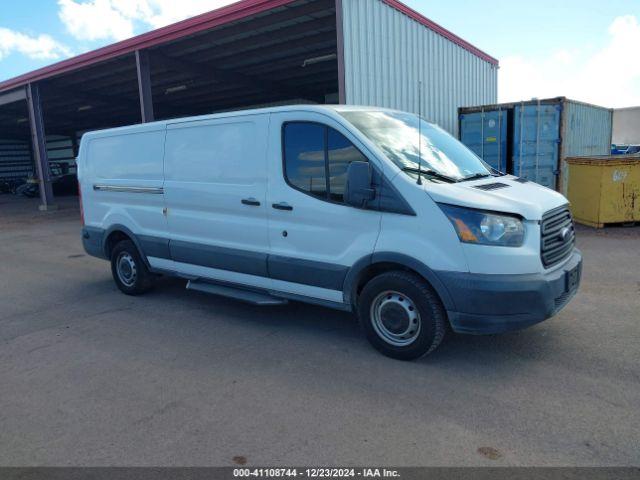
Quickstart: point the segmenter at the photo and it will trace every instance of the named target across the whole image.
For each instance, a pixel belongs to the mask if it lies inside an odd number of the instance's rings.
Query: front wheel
[[[429,284],[420,277],[410,272],[392,271],[377,276],[366,284],[358,299],[358,314],[361,324],[370,343],[384,355],[401,360],[413,360],[431,352],[439,346],[445,336],[446,313],[438,296]]]
[[[139,295],[151,289],[153,282],[153,275],[148,269],[144,263],[134,243],[129,240],[123,240],[116,244],[111,253],[111,260],[112,274],[117,287],[124,293],[128,295]]]

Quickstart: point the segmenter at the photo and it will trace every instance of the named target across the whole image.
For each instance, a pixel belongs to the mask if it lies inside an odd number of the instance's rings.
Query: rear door
[[[310,297],[337,302],[343,302],[342,289],[347,270],[358,260],[373,253],[380,229],[381,215],[379,211],[358,209],[345,205],[343,197],[347,168],[351,161],[369,161],[357,139],[346,129],[329,117],[318,113],[304,112],[284,112],[272,114],[270,132],[269,180],[267,197],[268,211],[268,231],[271,248],[268,263],[269,272],[275,289]]]
[[[148,124],[131,128],[90,134],[87,139],[85,162],[81,177],[84,212],[87,225],[99,227],[121,225],[131,230],[141,243],[145,254],[150,255],[164,242],[166,251],[167,223],[163,212],[165,206],[163,192],[163,146],[165,138],[165,128],[163,124]]]
[[[557,177],[559,173],[558,164],[561,105],[557,104],[533,104],[515,106],[513,150],[514,174],[552,189],[556,188]]]
[[[172,269],[190,275],[268,288],[270,284],[267,272],[268,241],[266,211],[266,151],[268,127],[268,115],[250,115],[170,124],[167,128],[165,151],[165,181],[164,188],[167,206],[167,216],[170,235],[170,250],[173,262]]]
[[[460,116],[460,141],[475,153],[492,167],[505,173],[507,169],[507,111],[499,110],[467,113]]]

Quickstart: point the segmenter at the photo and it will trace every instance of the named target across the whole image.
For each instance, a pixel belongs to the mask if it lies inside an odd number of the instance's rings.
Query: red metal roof
[[[157,45],[248,17],[252,15],[291,3],[296,0],[243,0],[223,7],[134,37],[49,65],[13,78],[0,83],[0,91],[2,91],[83,67],[119,56],[140,49]]]
[[[85,53],[24,74],[7,80],[0,83],[0,92],[12,89],[23,85],[87,66],[132,52],[136,50],[154,46],[241,19],[259,13],[291,3],[296,0],[242,0],[235,3],[158,29]],[[414,19],[423,25],[462,47],[481,58],[497,66],[499,61],[432,21],[397,0],[382,0],[387,4]]]

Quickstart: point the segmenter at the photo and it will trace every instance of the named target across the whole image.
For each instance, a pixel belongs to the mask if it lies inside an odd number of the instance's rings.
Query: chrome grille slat
[[[543,255],[543,260],[546,264],[547,267],[551,266],[557,263],[565,258],[567,254],[571,252],[574,246],[570,244],[565,246],[561,249],[555,252]]]
[[[546,264],[546,266],[550,266],[557,263],[565,258],[573,249],[573,244],[565,245],[559,250],[555,252],[543,255],[543,260]]]
[[[551,225],[546,226],[545,231],[544,229],[543,234],[547,235],[551,235],[559,231],[566,226],[568,226],[572,224],[571,219],[567,218],[568,219],[562,219],[562,221],[556,221]]]
[[[543,254],[546,256],[552,256],[557,253],[566,249],[566,247],[571,247],[573,242],[570,239],[565,242],[557,243],[556,244],[546,248],[545,249]]]
[[[541,224],[541,258],[545,268],[549,268],[559,263],[570,255],[573,250],[575,242],[575,231],[572,217],[568,208],[565,206],[547,212],[543,217]],[[570,229],[564,240],[560,235],[565,228]]]
[[[556,237],[554,237],[543,239],[542,247],[546,253],[547,252],[559,246],[565,245],[565,244],[574,239],[575,235],[572,231],[571,238],[569,238],[564,242],[560,240]]]
[[[546,234],[550,234],[554,231],[559,231],[565,226],[572,224],[572,219],[569,213],[567,212],[559,215],[555,215],[547,219],[543,219],[543,228],[542,233],[546,235]]]

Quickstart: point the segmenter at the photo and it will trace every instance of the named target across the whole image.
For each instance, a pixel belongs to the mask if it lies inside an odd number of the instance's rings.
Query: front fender
[[[344,282],[343,293],[344,301],[352,306],[356,304],[357,287],[362,275],[368,267],[376,264],[389,263],[396,264],[400,266],[414,271],[427,280],[434,289],[440,298],[446,310],[451,311],[455,311],[455,304],[449,292],[438,276],[436,272],[421,262],[409,256],[393,252],[376,252],[360,259],[349,269]]]

